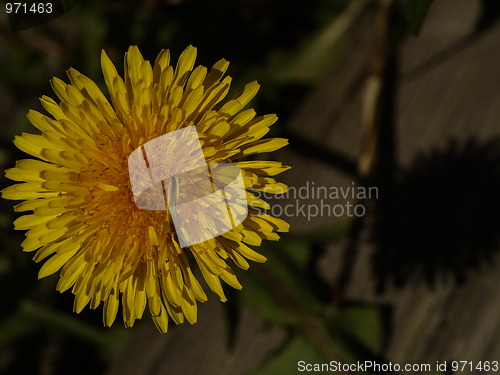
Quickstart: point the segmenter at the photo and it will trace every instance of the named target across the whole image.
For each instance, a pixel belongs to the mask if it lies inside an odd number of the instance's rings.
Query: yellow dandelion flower
[[[181,55],[175,68],[171,67],[169,50],[162,50],[153,66],[145,60],[136,46],[131,46],[125,56],[124,79],[120,76],[106,53],[102,51],[101,64],[110,102],[92,80],[74,69],[68,69],[69,85],[55,77],[51,82],[59,102],[43,95],[41,103],[50,116],[31,110],[26,117],[41,132],[40,136],[24,133],[13,140],[17,147],[36,158],[19,160],[15,167],[6,171],[7,178],[22,182],[2,190],[3,198],[24,201],[14,206],[17,212],[33,211],[14,221],[15,229],[28,230],[22,245],[25,252],[36,251],[35,262],[45,261],[39,272],[39,279],[60,271],[57,290],[61,292],[71,289],[75,296],[74,309],[78,314],[86,305],[95,310],[103,301],[103,320],[107,327],[114,323],[121,302],[125,326],[129,327],[142,317],[147,305],[158,330],[167,332],[169,316],[178,325],[186,318],[192,325],[197,319],[197,301],[205,301],[207,296],[194,274],[193,263],[197,264],[206,283],[221,301],[227,301],[220,280],[239,290],[241,286],[227,261],[232,260],[239,268],[248,269],[248,261],[263,262],[267,259],[247,245],[261,245],[262,239],[278,240],[278,232],[287,232],[289,224],[262,211],[270,206],[255,191],[273,193],[285,191],[286,187],[272,177],[290,168],[274,161],[234,161],[249,155],[276,150],[286,145],[288,140],[278,138],[261,139],[277,119],[275,115],[256,116],[254,109],[244,109],[260,88],[257,82],[248,83],[232,100],[221,103],[228,92],[232,77],[224,76],[229,64],[224,58],[208,70],[203,65],[195,68],[196,48],[189,46]],[[229,227],[227,217],[233,218]],[[200,154],[205,162],[200,165]]]

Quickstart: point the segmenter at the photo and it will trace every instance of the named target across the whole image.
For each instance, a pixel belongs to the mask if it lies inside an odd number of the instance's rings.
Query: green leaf
[[[283,238],[279,243],[265,244],[258,250],[269,259],[265,265],[253,265],[251,272],[240,273],[239,277],[243,280],[244,289],[240,296],[245,304],[255,309],[267,320],[274,323],[288,325],[298,325],[297,318],[304,311],[311,313],[319,309],[320,303],[310,289],[308,284],[304,282],[305,269],[311,254],[311,247],[308,242],[296,239],[292,240]]]
[[[293,325],[297,323],[295,318],[292,313],[283,308],[270,290],[269,286],[260,278],[252,272],[247,274],[241,274],[241,278],[245,279],[243,283],[245,287],[240,296],[243,303],[259,312],[265,320],[282,325]]]
[[[297,334],[286,342],[284,347],[282,347],[280,351],[270,358],[270,359],[263,367],[252,375],[285,375],[300,374],[299,369],[299,360],[309,364],[314,363],[323,363],[327,364],[331,359],[327,358],[304,336],[300,334]]]
[[[311,241],[327,242],[345,235],[350,227],[350,221],[342,221],[307,236],[286,236],[277,243],[265,243],[257,250],[267,257],[268,261],[262,266],[256,264],[250,272],[239,273],[238,277],[242,279],[245,287],[241,296],[243,302],[261,313],[266,320],[279,324],[297,325],[297,316],[305,312],[312,314],[318,312],[321,307],[321,302],[311,288],[311,284],[305,281],[313,249]]]
[[[52,309],[38,305],[28,300],[24,300],[19,306],[17,313],[13,314],[7,319],[1,322],[0,327],[0,344],[21,339],[34,332],[48,330],[51,332],[55,331],[76,337],[102,347],[107,354],[111,354],[120,349],[121,345],[126,342],[131,333],[122,328],[100,329],[93,326],[79,319],[75,316]]]
[[[383,347],[386,337],[387,330],[384,323],[382,308],[378,306],[364,305],[352,305],[332,310],[329,315],[328,324],[333,335],[343,337],[352,343],[356,341],[357,347],[364,348],[375,355],[380,355],[383,351]]]
[[[294,268],[293,270],[289,270],[289,272],[303,272],[310,258],[312,249],[311,245],[308,241],[301,239],[287,238],[287,237],[280,240],[280,242],[273,244],[274,246],[265,251],[267,258],[274,260],[278,260]]]
[[[434,0],[406,0],[405,5],[405,15],[408,26],[411,32],[415,35],[419,34],[424,21],[430,7]]]
[[[352,224],[352,220],[343,218],[342,219],[336,220],[317,230],[304,234],[294,236],[290,235],[287,238],[291,240],[296,240],[312,242],[321,243],[331,243],[339,240],[348,234]]]

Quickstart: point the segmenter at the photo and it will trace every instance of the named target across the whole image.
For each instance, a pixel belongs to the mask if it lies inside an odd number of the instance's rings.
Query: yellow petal
[[[206,88],[210,87],[220,80],[227,70],[229,66],[229,62],[224,59],[222,59],[215,63],[205,79],[203,83],[203,84]]]
[[[162,50],[158,55],[155,61],[153,71],[154,82],[156,83],[160,82],[160,77],[162,72],[169,66],[170,58],[170,52],[167,48],[167,50]]]
[[[183,51],[179,58],[178,62],[176,66],[173,84],[179,86],[183,86],[187,79],[191,70],[193,69],[196,58],[197,53],[197,49],[190,45]]]
[[[260,246],[262,241],[261,239],[254,231],[246,229],[241,229],[241,233],[243,234],[243,242],[244,242],[251,245]]]
[[[12,169],[7,169],[5,172],[5,176],[10,179],[16,181],[43,181],[43,180],[40,176],[40,171],[38,170],[25,170],[18,168],[10,168]]]
[[[46,223],[51,220],[57,216],[41,216],[34,214],[32,215],[24,215],[18,218],[14,221],[14,228],[17,230],[23,230],[28,229],[36,225],[43,224],[41,223]]]
[[[26,183],[9,186],[1,191],[1,196],[6,199],[17,200],[23,200],[39,198],[49,198],[58,196],[59,192],[49,191],[42,188],[40,182],[26,182]]]
[[[197,321],[197,305],[195,301],[189,301],[184,298],[183,297],[181,307],[183,312],[186,317],[186,318],[190,324],[195,324]]]
[[[156,315],[155,316],[152,312],[152,318],[155,325],[160,332],[165,333],[168,331],[168,316],[165,308],[162,304],[160,314]]]
[[[102,50],[101,55],[101,65],[106,84],[112,101],[115,108],[125,113],[130,113],[130,109],[129,104],[127,91],[124,83],[122,78],[118,74],[117,70],[104,50]]]
[[[199,87],[203,84],[204,80],[207,75],[207,68],[203,66],[197,66],[191,74],[188,81],[186,85],[186,89],[191,90],[193,90]]]
[[[159,240],[158,235],[154,227],[153,226],[149,226],[148,231],[150,240],[152,245],[157,246],[159,245]]]
[[[257,262],[261,263],[266,262],[267,258],[261,254],[258,253],[242,243],[238,243],[240,244],[237,244],[235,250],[248,259]]]
[[[91,296],[87,294],[83,293],[79,293],[75,295],[75,298],[73,306],[73,311],[79,314],[83,309],[86,305],[87,306],[91,299]]]
[[[283,147],[288,144],[288,140],[283,138],[271,138],[267,139],[259,140],[241,147],[241,151],[234,157],[239,158],[245,156],[251,155],[257,153],[261,153],[274,151]]]
[[[253,81],[244,86],[244,88],[236,95],[234,99],[228,102],[220,108],[220,112],[228,115],[229,116],[233,116],[247,105],[253,98],[257,93],[260,87],[257,81]]]
[[[58,129],[59,127],[56,121],[42,114],[37,111],[32,110],[28,110],[27,117],[30,122],[38,129],[43,132],[50,129]]]
[[[78,250],[79,249],[75,249],[75,250],[67,252],[60,254],[56,254],[46,261],[42,267],[39,272],[38,277],[40,279],[55,273],[70,259],[75,255]]]
[[[226,267],[222,273],[221,276],[222,280],[223,280],[229,285],[238,290],[241,290],[243,287],[238,280],[234,272],[230,267]]]
[[[241,138],[248,137],[255,140],[259,139],[269,132],[269,127],[277,121],[277,116],[273,114],[268,115],[260,116],[252,120],[243,126],[233,126],[230,132],[226,136],[227,140],[230,135],[232,138]]]
[[[290,226],[285,220],[265,214],[261,214],[260,216],[259,214],[259,218],[264,220],[268,222],[272,225],[273,225],[276,231],[281,232],[288,232],[290,227]]]

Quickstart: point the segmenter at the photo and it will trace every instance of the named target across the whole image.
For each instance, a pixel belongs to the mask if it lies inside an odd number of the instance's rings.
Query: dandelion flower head
[[[116,318],[120,305],[125,326],[129,327],[142,317],[147,306],[158,329],[166,333],[170,319],[179,324],[186,320],[193,324],[197,319],[197,301],[204,302],[208,298],[192,267],[198,267],[206,284],[221,301],[227,301],[220,280],[237,289],[241,289],[231,264],[247,270],[250,261],[263,262],[267,259],[249,246],[260,246],[262,240],[279,240],[278,232],[288,232],[288,223],[262,212],[270,207],[256,192],[283,193],[287,187],[272,177],[290,168],[274,161],[237,161],[245,156],[277,150],[286,145],[288,140],[278,138],[262,139],[277,118],[274,114],[257,116],[254,109],[244,109],[260,88],[257,82],[248,83],[233,99],[224,101],[232,79],[224,74],[230,64],[222,58],[209,69],[195,65],[196,48],[189,46],[180,56],[175,68],[170,64],[170,51],[162,50],[153,65],[143,57],[137,47],[131,46],[125,56],[123,79],[104,50],[101,56],[101,64],[109,100],[91,79],[72,68],[68,70],[69,84],[55,77],[51,83],[59,101],[43,96],[40,101],[48,116],[33,110],[28,113],[27,118],[41,133],[16,136],[14,142],[19,149],[34,157],[17,161],[15,167],[6,171],[7,178],[20,182],[1,191],[4,198],[23,201],[15,206],[15,211],[26,213],[14,221],[15,229],[27,230],[22,246],[25,252],[35,252],[34,261],[44,263],[39,272],[39,279],[60,272],[57,291],[71,290],[74,295],[74,311],[78,313],[88,306],[94,310],[103,303],[103,323],[110,327]],[[128,160],[133,151],[164,134],[194,126],[206,163],[229,163],[239,168],[244,184],[244,198],[248,203],[248,216],[231,230],[205,241],[181,247],[170,214],[165,210],[149,210],[139,207],[132,192]],[[183,153],[191,147],[186,143]],[[191,178],[191,185],[199,185]]]

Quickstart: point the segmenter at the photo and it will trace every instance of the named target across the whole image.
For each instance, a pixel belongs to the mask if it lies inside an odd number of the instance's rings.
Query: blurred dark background
[[[24,234],[13,230],[13,202],[0,200],[0,374],[218,374],[296,374],[298,361],[322,363],[374,360],[380,363],[430,363],[448,361],[447,373],[453,373],[450,361],[500,361],[500,270],[499,251],[500,131],[499,8],[497,0],[313,0],[306,3],[272,0],[149,0],[141,2],[127,1],[54,1],[61,16],[52,19],[8,17],[3,4],[0,13],[0,170],[12,167],[17,159],[26,157],[11,143],[14,135],[35,130],[24,117],[29,108],[43,111],[37,99],[43,95],[53,96],[48,79],[54,76],[62,78],[71,66],[103,85],[99,59],[101,49],[105,49],[122,73],[123,54],[131,43],[138,45],[145,58],[153,61],[162,48],[170,48],[173,62],[189,43],[198,48],[197,64],[210,66],[222,57],[231,62],[232,92],[254,79],[263,86],[251,105],[260,113],[277,113],[280,118],[271,135],[289,137],[291,146],[268,157],[294,167],[281,178],[291,187],[378,187],[377,199],[329,198],[328,205],[362,204],[367,213],[360,217],[325,215],[282,215],[293,227],[278,243],[265,243],[260,250],[270,261],[237,274],[245,288],[238,292],[227,291],[230,301],[221,305],[213,295],[199,309],[199,323],[174,327],[161,336],[147,317],[126,330],[118,318],[112,328],[102,328],[101,309],[72,314],[73,295],[54,291],[58,276],[36,281],[39,267],[20,247]],[[322,203],[310,194],[304,198],[274,199],[272,204],[313,207]],[[1,189],[12,183],[0,175]]]

